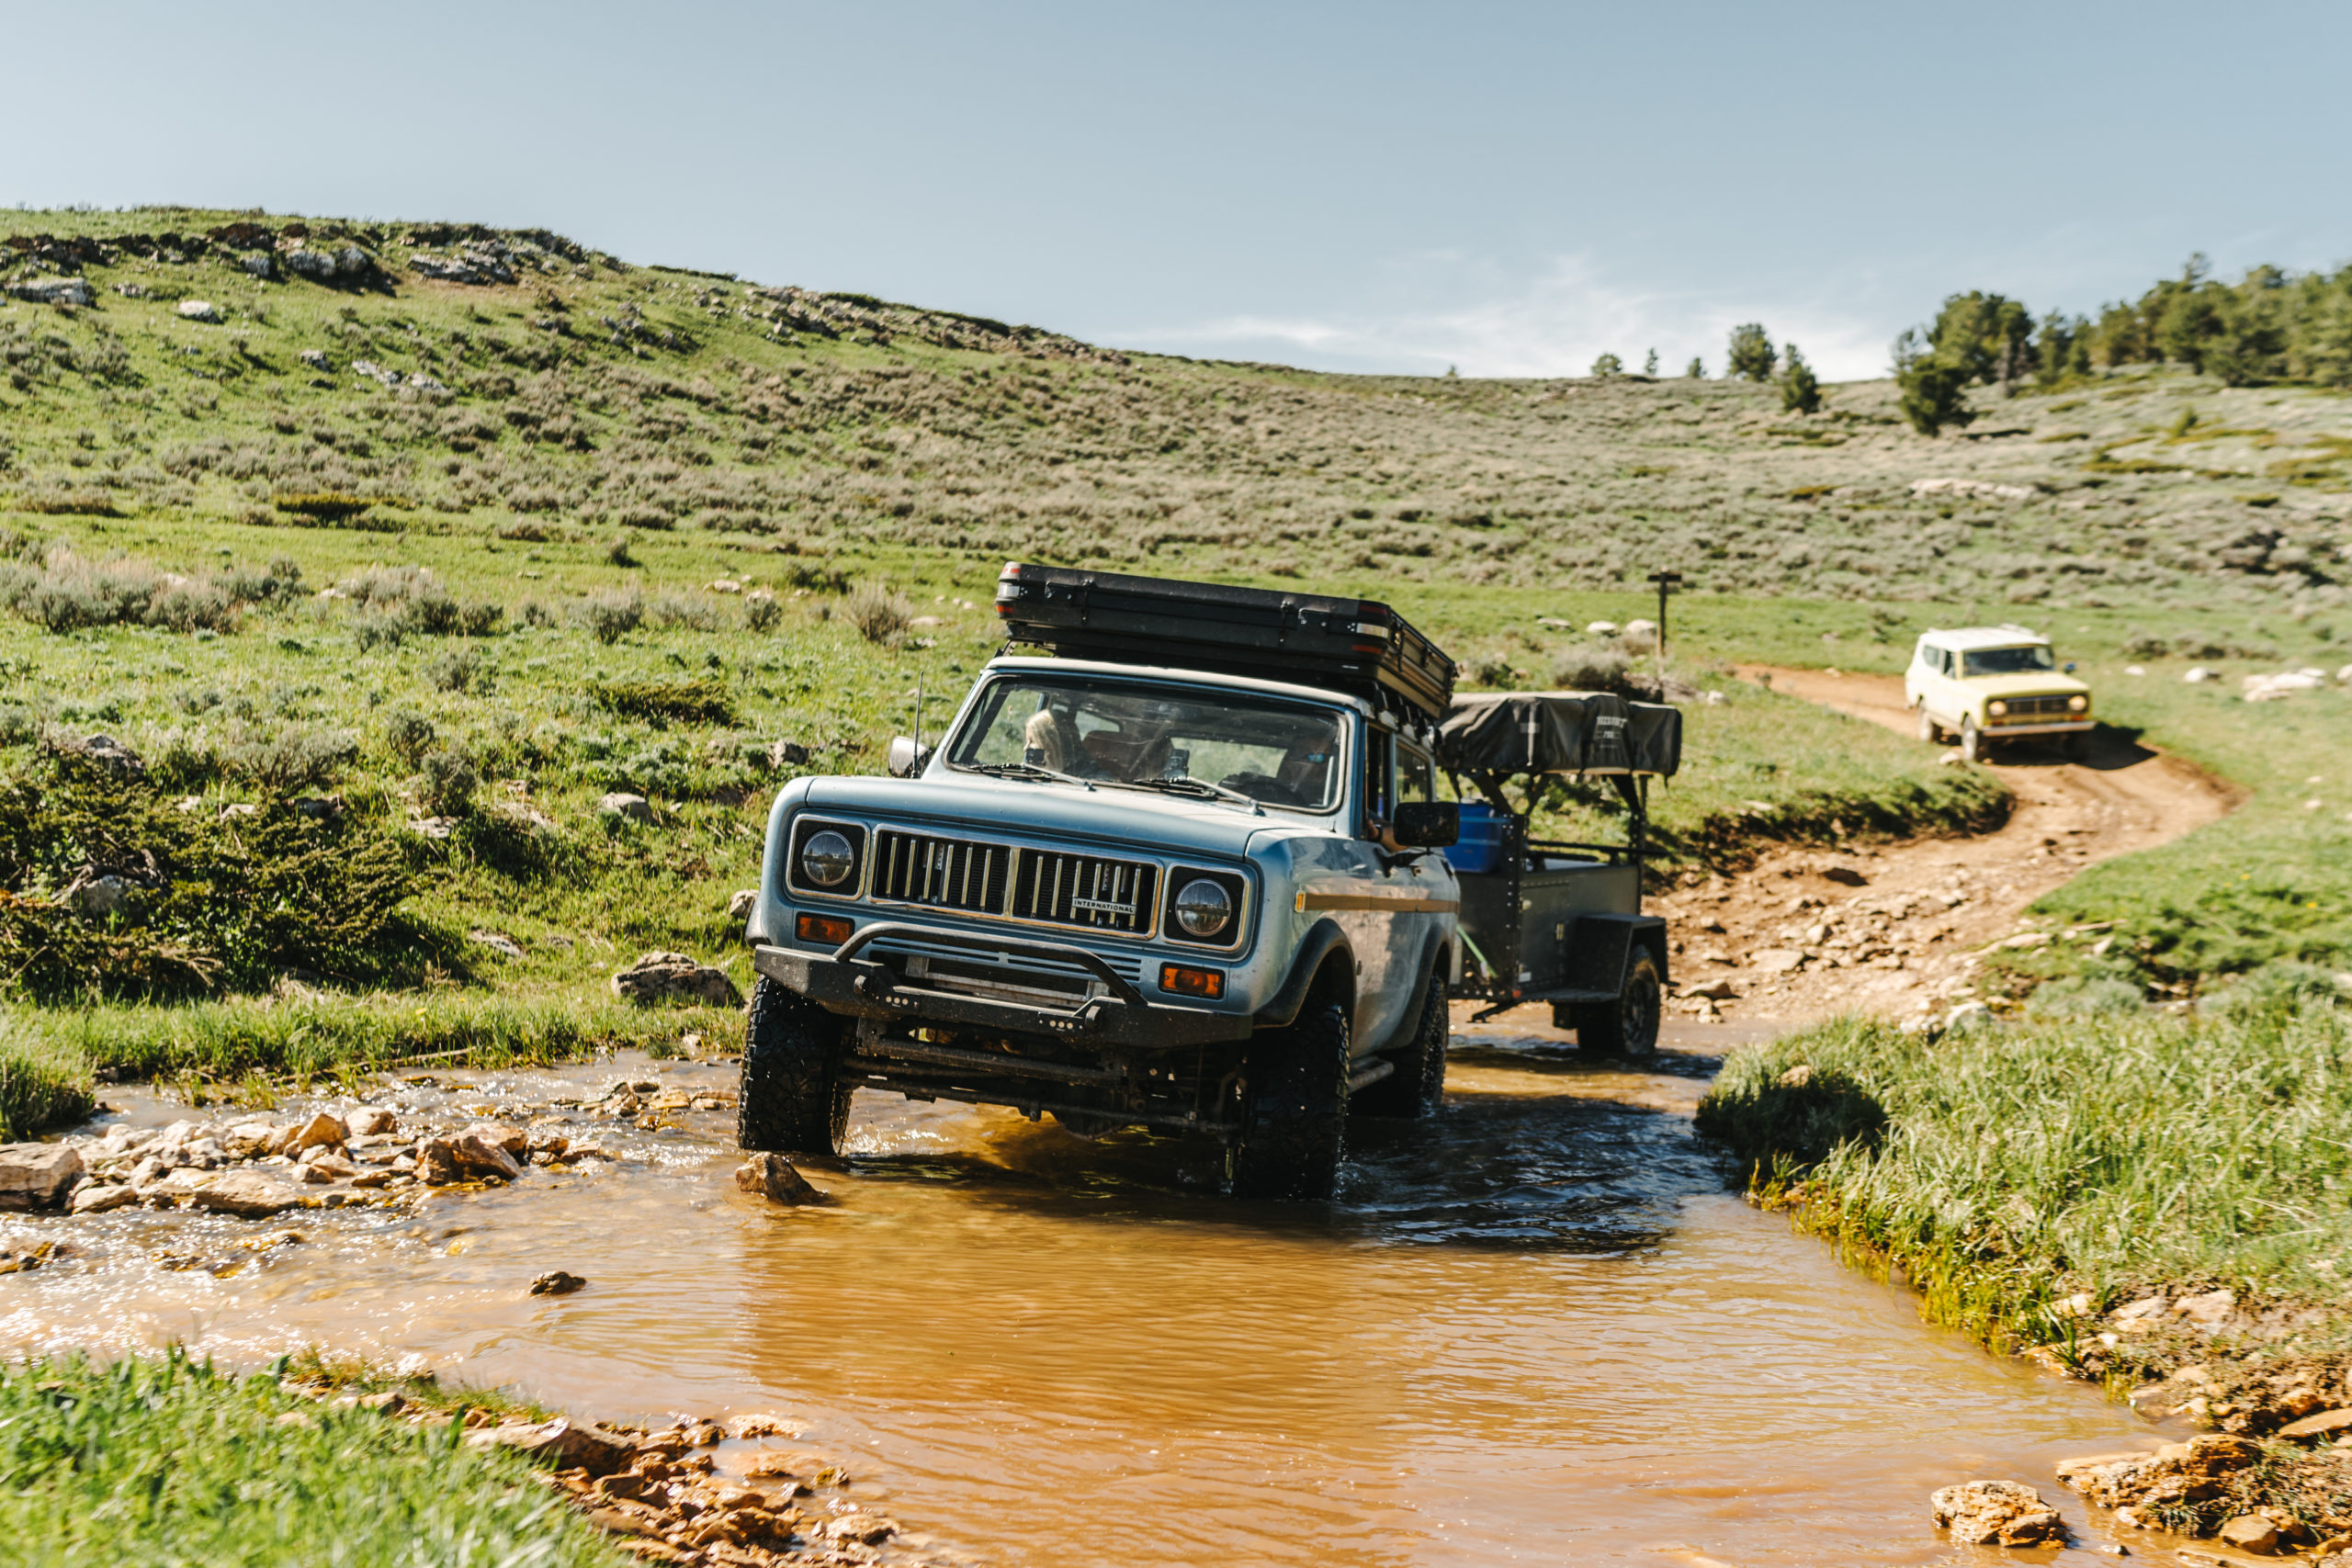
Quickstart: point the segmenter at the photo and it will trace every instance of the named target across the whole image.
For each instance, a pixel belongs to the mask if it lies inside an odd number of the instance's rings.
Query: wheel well
[[[1355,960],[1351,952],[1343,945],[1333,949],[1324,959],[1307,990],[1309,1002],[1336,1000],[1350,1016],[1353,1017],[1355,1003]]]

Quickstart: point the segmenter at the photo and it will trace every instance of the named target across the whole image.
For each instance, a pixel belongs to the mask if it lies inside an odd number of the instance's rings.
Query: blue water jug
[[[1464,801],[1460,807],[1460,833],[1456,843],[1443,851],[1447,863],[1459,874],[1482,874],[1494,873],[1501,868],[1510,818],[1487,802]]]

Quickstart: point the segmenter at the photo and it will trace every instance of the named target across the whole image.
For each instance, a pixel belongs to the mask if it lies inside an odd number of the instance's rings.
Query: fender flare
[[[1337,951],[1348,959],[1343,970],[1349,989],[1348,1001],[1352,1008],[1354,970],[1352,949],[1339,924],[1326,917],[1310,929],[1298,947],[1284,982],[1251,1017],[1254,1030],[1284,1028],[1296,1019],[1327,960]]]

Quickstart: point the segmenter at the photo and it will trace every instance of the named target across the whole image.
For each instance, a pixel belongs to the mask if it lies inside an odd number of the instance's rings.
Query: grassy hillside
[[[1008,554],[1359,592],[1396,601],[1490,687],[1572,682],[1611,657],[1582,626],[1653,612],[1641,577],[1673,566],[1692,582],[1673,611],[1675,673],[1726,700],[1689,706],[1690,767],[1657,797],[1660,826],[1690,863],[1735,860],[1758,833],[1822,838],[1982,822],[2003,808],[1998,789],[1904,739],[1733,682],[1730,660],[1893,667],[1922,626],[2031,615],[2098,673],[2109,712],[2254,784],[2255,807],[2177,850],[2098,873],[2068,909],[2150,923],[2102,961],[2137,981],[2181,985],[2284,954],[2319,961],[2346,942],[2342,809],[2303,810],[2305,776],[2343,777],[2339,693],[2256,709],[2170,678],[2193,656],[2225,671],[2343,661],[2352,403],[2331,392],[2229,389],[2175,371],[2125,370],[2066,390],[1987,404],[1966,439],[1926,440],[1894,420],[1888,386],[1839,387],[1819,417],[1783,416],[1770,389],[1731,382],[1351,378],[1124,355],[1024,326],[624,263],[548,234],[159,210],[0,215],[0,965],[8,996],[37,1004],[42,1066],[0,1098],[14,1127],[77,1103],[92,1073],[303,1072],[454,1049],[543,1055],[728,1029],[725,1015],[644,1013],[610,1003],[604,976],[644,950],[684,949],[749,979],[727,900],[755,877],[766,797],[800,771],[877,771],[889,735],[938,720],[995,645],[989,584]],[[2293,895],[2252,904],[2260,939],[2199,950],[2219,861],[2250,853]],[[128,908],[111,919],[60,911],[97,872],[128,876]],[[135,781],[59,748],[99,732],[125,740],[143,762]],[[606,791],[648,795],[650,821],[600,813]],[[89,304],[43,303],[81,278]]]

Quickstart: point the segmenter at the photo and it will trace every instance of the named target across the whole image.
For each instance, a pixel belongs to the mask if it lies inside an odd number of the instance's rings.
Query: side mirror
[[[1460,805],[1455,802],[1409,802],[1397,804],[1390,834],[1400,847],[1442,849],[1456,844],[1460,836]]]
[[[888,753],[888,770],[891,776],[902,778],[912,777],[921,772],[928,760],[929,749],[919,749],[917,741],[912,737],[899,736],[891,740]]]

